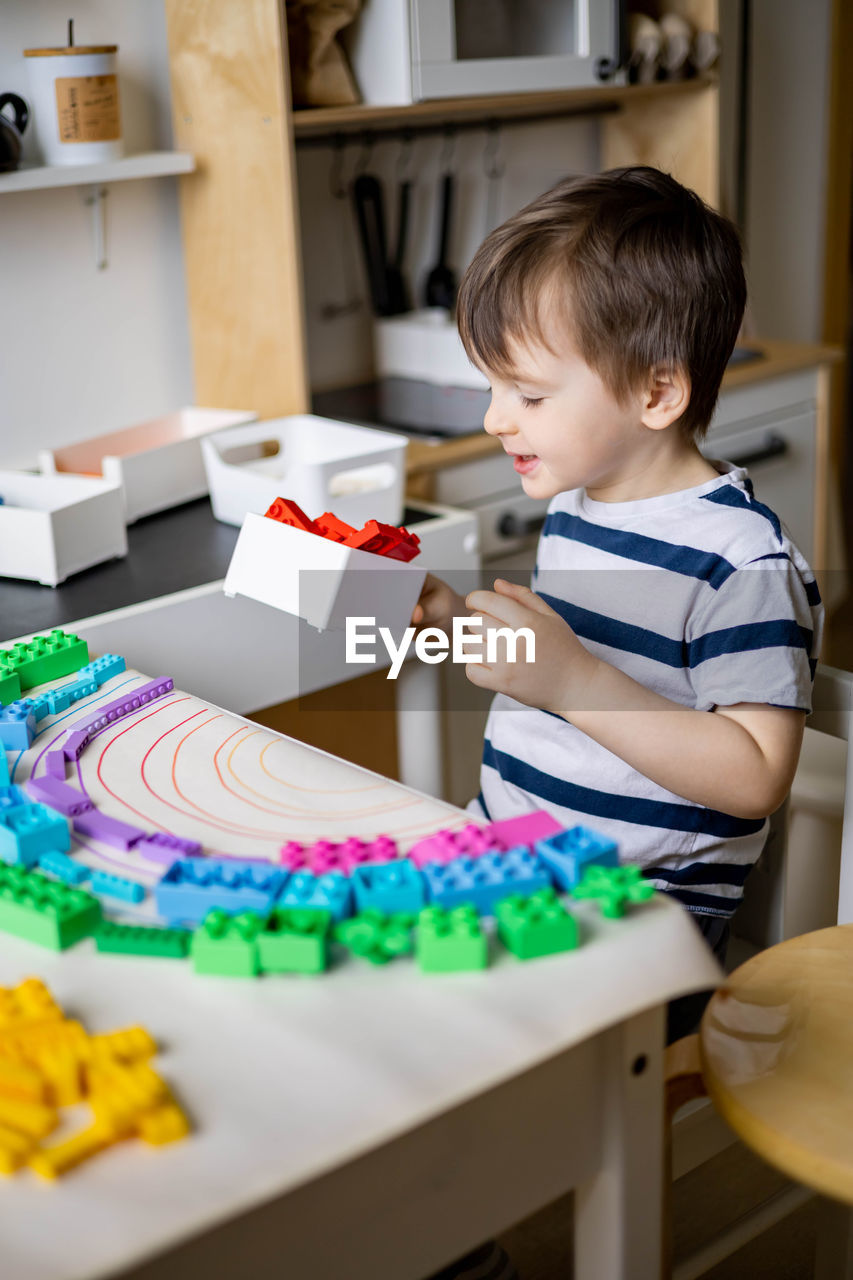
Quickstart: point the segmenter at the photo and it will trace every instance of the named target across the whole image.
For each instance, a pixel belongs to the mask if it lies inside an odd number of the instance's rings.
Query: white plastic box
[[[489,384],[482,372],[471,363],[462,345],[455,322],[444,308],[428,308],[396,317],[379,319],[374,322],[374,348],[376,372],[379,377],[401,377],[429,382],[437,385],[487,390]]]
[[[313,415],[295,415],[215,433],[201,442],[214,516],[224,522],[240,526],[248,512],[263,515],[277,496],[287,497],[313,516],[329,511],[358,528],[371,519],[399,526],[403,510],[405,436]]]
[[[0,576],[35,580],[54,587],[71,575],[108,559],[127,555],[127,542],[121,489],[116,483],[81,476],[43,475],[0,470]]]
[[[304,619],[319,630],[345,630],[347,616],[374,617],[376,627],[387,626],[396,637],[409,625],[426,573],[416,565],[361,551],[251,512],[245,518],[222,588],[226,596],[242,595]]]
[[[128,524],[142,517],[203,496],[208,490],[199,437],[222,428],[258,421],[255,412],[198,407],[186,407],[139,424],[55,450],[40,451],[38,460],[42,471],[98,475],[122,487],[125,505],[125,519]]]

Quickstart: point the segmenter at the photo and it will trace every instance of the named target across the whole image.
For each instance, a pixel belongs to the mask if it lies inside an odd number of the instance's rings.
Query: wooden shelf
[[[295,141],[377,129],[424,128],[444,123],[539,118],[608,112],[622,109],[634,102],[700,93],[718,82],[714,75],[703,75],[684,81],[662,82],[650,85],[606,86],[547,92],[442,99],[397,106],[371,106],[362,104],[344,107],[295,109],[292,114]]]
[[[95,185],[133,179],[140,179],[188,173],[195,169],[195,157],[187,152],[163,151],[128,156],[117,160],[90,164],[28,167],[0,175],[0,193],[84,185]]]

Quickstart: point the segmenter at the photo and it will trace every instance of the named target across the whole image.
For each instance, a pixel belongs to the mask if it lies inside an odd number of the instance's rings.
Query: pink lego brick
[[[369,863],[390,861],[399,857],[399,851],[395,841],[386,835],[381,835],[372,841],[364,841],[356,837],[351,837],[339,844],[326,840],[318,841],[308,847],[296,841],[289,841],[280,849],[279,864],[293,871],[306,870],[317,876],[332,872],[350,875],[355,867]]]
[[[531,846],[537,841],[558,833],[563,829],[560,823],[550,814],[542,809],[520,816],[491,823],[486,830],[496,842],[496,847],[500,849],[508,849],[521,845]]]
[[[469,824],[460,831],[451,831],[443,829],[415,844],[406,855],[420,868],[428,863],[435,862],[443,865],[458,857],[479,857],[491,852],[499,852],[501,848],[487,828],[481,828],[474,824]]]
[[[66,760],[63,750],[53,750],[46,753],[45,760],[45,767],[46,771],[50,776],[59,780],[64,781],[66,776]]]

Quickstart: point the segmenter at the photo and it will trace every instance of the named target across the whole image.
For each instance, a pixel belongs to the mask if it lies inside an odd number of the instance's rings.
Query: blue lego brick
[[[91,875],[89,867],[64,853],[58,852],[51,852],[41,855],[38,861],[39,870],[49,872],[65,883],[73,886],[77,886],[85,882]]]
[[[428,863],[422,871],[426,883],[429,901],[448,909],[468,903],[472,904],[483,914],[492,914],[497,901],[516,893],[527,895],[549,886],[551,882],[548,870],[537,856],[522,846],[503,853],[490,853],[477,858],[462,857],[444,864]]]
[[[176,859],[157,885],[155,895],[159,914],[170,921],[202,921],[209,910],[220,908],[230,913],[252,911],[264,914],[268,913],[287,882],[289,873],[270,864],[261,864],[238,860],[201,858]]]
[[[44,692],[32,699],[32,711],[34,718],[37,723],[51,713],[52,709],[50,703],[50,692]]]
[[[0,814],[0,859],[9,864],[31,866],[45,853],[54,851],[67,852],[70,847],[70,830],[66,819],[44,805],[27,803],[6,810]]]
[[[373,909],[388,915],[399,913],[418,913],[425,903],[426,893],[422,875],[409,859],[399,859],[392,862],[360,865],[354,868],[351,877],[351,883],[355,898],[356,909],[359,913]]]
[[[98,692],[98,681],[93,677],[81,678],[79,672],[77,678],[69,687],[73,704],[74,703]]]
[[[71,692],[73,685],[67,684],[55,689],[49,690],[46,695],[50,714],[55,715],[65,710],[71,706],[73,700]]]
[[[14,784],[0,787],[0,822],[2,822],[3,815],[8,810],[30,803],[29,797],[21,788]]]
[[[352,895],[350,880],[345,876],[335,871],[316,876],[309,872],[298,871],[291,874],[276,906],[280,908],[308,908],[328,910],[335,920],[340,920],[351,914]]]
[[[124,877],[99,870],[91,872],[91,879],[90,890],[96,894],[113,897],[135,904],[144,900],[146,891],[143,885]]]
[[[27,750],[32,743],[35,732],[35,717],[32,710],[32,699],[22,699],[0,709],[0,744],[7,750]]]
[[[0,748],[0,788],[7,788],[10,784],[10,777],[7,758],[5,749]]]
[[[92,661],[78,671],[78,679],[93,678],[97,683],[98,687],[105,683],[115,675],[122,673],[126,670],[126,663],[124,658],[118,655],[106,654]]]
[[[583,826],[576,826],[535,842],[534,849],[549,870],[557,888],[567,892],[571,891],[583,878],[586,868],[592,865],[615,867],[619,866],[617,844],[607,837]]]

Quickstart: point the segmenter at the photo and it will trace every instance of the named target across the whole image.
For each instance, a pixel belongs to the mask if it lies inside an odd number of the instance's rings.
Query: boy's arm
[[[534,630],[536,641],[535,662],[473,664],[466,669],[471,683],[505,692],[515,699],[559,715],[660,786],[691,801],[741,818],[763,818],[780,806],[790,788],[799,754],[806,713],[749,702],[702,712],[682,706],[644,687],[625,673],[591,654],[557,613],[529,589],[501,582],[496,583],[498,594],[477,591],[468,596],[468,607],[485,616],[487,623]]]

